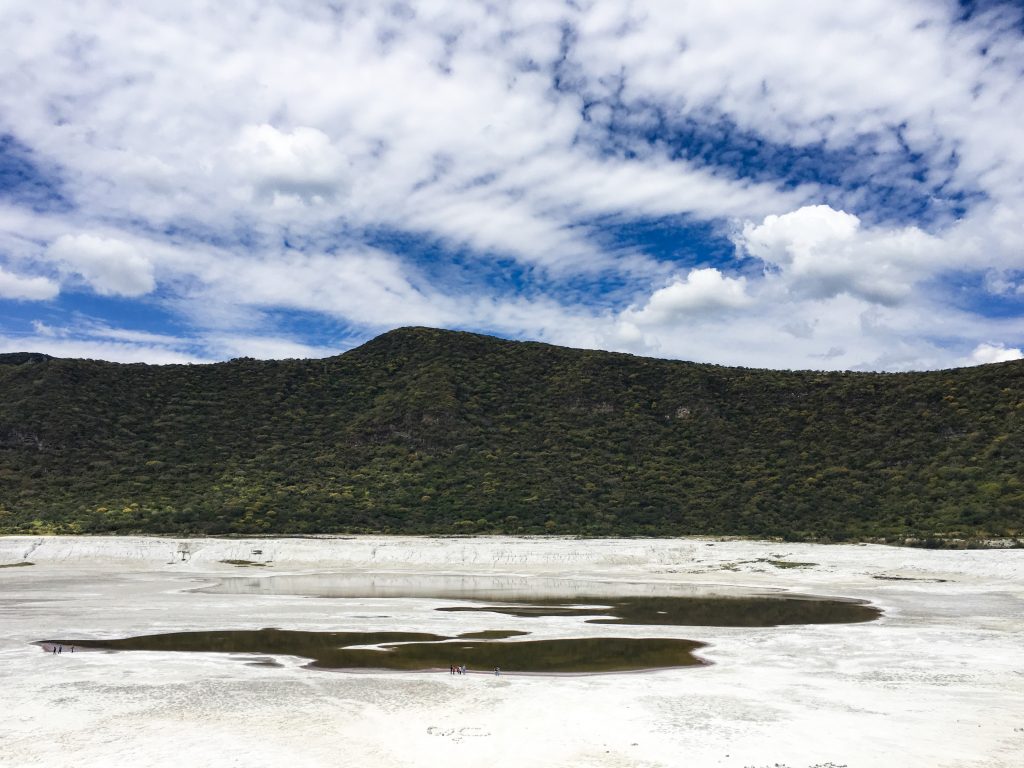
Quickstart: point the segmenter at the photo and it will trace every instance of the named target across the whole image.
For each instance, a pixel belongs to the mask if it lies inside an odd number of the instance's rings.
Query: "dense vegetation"
[[[730,534],[824,539],[1018,535],[1024,532],[1024,363],[1016,362],[958,370],[899,374],[784,372],[722,367],[498,340],[476,334],[402,328],[342,355],[324,360],[257,361],[245,358],[214,365],[172,366],[126,365],[21,354],[0,357],[0,532],[312,533],[316,532],[529,533],[608,535]]]

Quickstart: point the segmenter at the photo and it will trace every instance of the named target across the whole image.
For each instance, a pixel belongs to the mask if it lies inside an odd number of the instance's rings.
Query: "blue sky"
[[[1024,112],[1024,14],[1019,3],[862,0],[857,3],[803,0],[532,2],[297,3],[290,0],[135,7],[100,0],[68,3],[8,3],[0,13],[0,293],[0,350],[159,363],[332,355],[401,325],[429,325],[574,346],[754,367],[878,370],[931,369],[1022,358],[1024,335],[1024,149],[1018,124]]]

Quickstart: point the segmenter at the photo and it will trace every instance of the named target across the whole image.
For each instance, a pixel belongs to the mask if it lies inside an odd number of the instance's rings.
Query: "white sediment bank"
[[[1024,551],[928,551],[857,545],[831,546],[708,540],[443,539],[402,537],[218,540],[145,537],[0,537],[0,765],[93,766],[446,766],[606,766],[930,768],[973,766],[1020,768],[1024,751]],[[302,658],[278,657],[279,666],[253,666],[253,656],[225,654],[107,653],[45,654],[31,642],[51,638],[115,637],[187,630],[254,629],[271,626],[297,630],[422,631],[443,634],[493,629],[524,629],[534,638],[577,636],[682,637],[710,643],[700,653],[711,666],[633,674],[586,676],[450,675],[443,673],[330,672],[306,669]],[[863,624],[745,628],[593,625],[572,617],[516,619],[496,614],[435,612],[454,601],[423,597],[314,598],[285,594],[228,594],[191,591],[220,579],[318,575],[328,581],[342,574],[379,576],[398,584],[447,578],[478,585],[513,581],[553,590],[562,579],[633,589],[693,585],[720,592],[779,590],[868,600],[885,610],[882,620]]]

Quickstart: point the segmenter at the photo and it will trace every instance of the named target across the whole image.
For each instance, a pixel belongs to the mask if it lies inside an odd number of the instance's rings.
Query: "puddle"
[[[569,626],[563,634],[570,637],[540,640],[521,639],[535,617],[569,617],[586,623],[643,626],[773,627],[783,625],[868,622],[881,616],[881,610],[864,602],[775,592],[750,595],[749,590],[716,586],[597,581],[525,577],[333,573],[229,578],[194,591],[220,594],[275,595],[362,599],[432,599],[429,608],[450,613],[486,612],[524,620],[522,629],[476,631],[449,635],[396,632],[305,632],[277,629],[184,632],[104,640],[76,639],[38,643],[52,648],[54,643],[86,649],[211,652],[253,655],[249,662],[265,666],[269,657],[288,655],[309,659],[311,667],[349,669],[430,670],[465,664],[471,671],[492,672],[497,667],[510,672],[557,673],[626,672],[704,664],[692,652],[704,645],[691,639],[667,638],[576,637]],[[446,600],[461,600],[460,605],[437,605]]]
[[[488,612],[523,618],[554,616],[569,616],[586,617],[586,623],[603,624],[738,627],[769,627],[782,625],[856,623],[877,619],[882,614],[879,609],[861,602],[797,596],[721,597],[702,598],[692,597],[632,597],[612,599],[595,597],[575,599],[573,604],[551,600],[520,601],[509,605],[453,606],[435,609],[446,612]],[[579,603],[594,604],[585,607]]]
[[[420,671],[465,665],[468,671],[492,674],[496,667],[504,672],[571,673],[624,672],[705,664],[692,653],[705,644],[689,640],[658,638],[573,638],[529,641],[473,640],[482,633],[451,637],[421,633],[355,632],[340,633],[306,632],[275,629],[249,631],[185,632],[102,640],[78,639],[50,640],[38,643],[45,648],[57,644],[82,650],[210,652],[259,655],[254,662],[266,666],[266,656],[291,655],[310,659],[310,667],[341,669],[375,669]],[[519,633],[508,631],[505,636]]]
[[[592,623],[647,625],[763,627],[796,624],[825,624],[865,622],[879,618],[882,611],[862,601],[827,598],[765,590],[753,595],[750,589],[732,586],[638,582],[608,582],[542,577],[424,574],[351,574],[327,573],[315,574],[225,578],[195,591],[220,594],[285,595],[330,598],[424,598],[462,600],[488,604],[439,608],[448,611],[487,611],[515,617],[552,616],[587,616]]]

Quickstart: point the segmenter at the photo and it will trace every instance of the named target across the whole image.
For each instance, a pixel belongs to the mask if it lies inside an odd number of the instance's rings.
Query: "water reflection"
[[[266,665],[266,655],[292,655],[310,659],[312,667],[346,669],[431,670],[464,664],[469,670],[492,672],[495,668],[511,672],[564,673],[617,672],[698,665],[704,663],[691,653],[704,645],[690,640],[658,638],[575,638],[527,641],[470,640],[482,633],[470,633],[455,638],[422,633],[355,632],[335,633],[262,629],[251,631],[187,632],[152,635],[109,640],[73,639],[43,641],[40,645],[127,651],[132,650],[261,654],[260,664]],[[509,631],[500,634],[508,636],[522,633]]]
[[[579,599],[583,603],[596,603],[591,608],[555,601],[527,601],[510,605],[455,606],[435,609],[446,612],[488,612],[523,618],[550,616],[597,617],[585,619],[587,623],[602,624],[740,627],[765,627],[799,624],[829,624],[866,622],[877,618],[882,614],[878,608],[857,601],[771,596],[698,598],[694,597],[624,598],[611,601],[595,596],[589,599]]]
[[[882,611],[863,602],[770,592],[753,595],[742,587],[629,582],[601,582],[577,579],[470,575],[340,574],[334,573],[224,579],[217,584],[196,590],[221,594],[288,595],[332,598],[423,598],[471,600],[476,605],[440,607],[436,610],[451,612],[490,612],[521,618],[548,616],[584,617],[589,623],[639,625],[759,627],[800,624],[826,624],[868,622],[879,617]]]
[[[224,578],[213,585],[199,588],[194,591],[219,594],[270,595],[284,595],[335,598],[431,598],[512,601],[544,599],[550,598],[565,601],[579,597],[670,596],[747,596],[751,592],[743,587],[633,582],[607,582],[578,579],[541,577],[431,574],[410,574],[322,573],[314,574],[235,577]]]
[[[831,624],[873,621],[882,611],[864,602],[777,593],[752,594],[742,588],[506,576],[427,575],[330,573],[289,576],[230,578],[196,591],[224,594],[275,595],[345,598],[461,600],[468,604],[438,606],[436,601],[428,607],[447,612],[492,613],[529,620],[541,616],[576,618],[588,623],[645,626],[767,627],[798,624]],[[471,669],[521,672],[572,673],[628,671],[702,664],[692,652],[704,644],[679,638],[570,637],[539,640],[515,639],[526,631],[496,629],[452,635],[408,632],[306,632],[276,629],[255,630],[183,632],[108,640],[76,639],[39,643],[52,649],[55,644],[88,649],[239,653],[252,655],[247,662],[272,667],[275,655],[290,655],[310,659],[310,667],[354,669],[426,670],[465,664]],[[389,614],[363,616],[359,618],[388,618]]]

